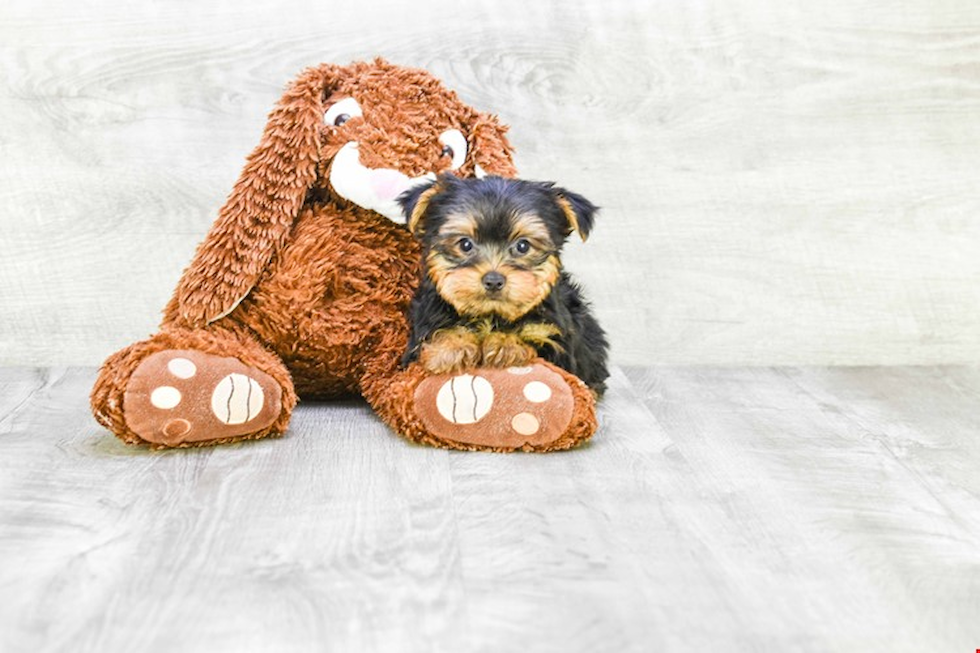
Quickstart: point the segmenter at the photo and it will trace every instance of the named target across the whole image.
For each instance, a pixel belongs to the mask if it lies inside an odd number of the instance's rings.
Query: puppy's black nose
[[[482,283],[485,289],[489,292],[496,292],[501,290],[504,286],[506,282],[506,277],[502,274],[496,271],[489,271],[482,278]]]

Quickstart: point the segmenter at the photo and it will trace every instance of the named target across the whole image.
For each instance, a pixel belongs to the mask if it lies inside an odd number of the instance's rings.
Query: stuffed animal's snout
[[[353,141],[345,144],[333,158],[329,175],[329,180],[335,191],[339,196],[359,206],[376,212],[395,222],[404,222],[404,216],[400,204],[396,201],[397,197],[414,186],[426,183],[435,179],[435,174],[430,172],[416,177],[410,177],[399,171],[391,168],[369,168],[362,163],[358,143]]]

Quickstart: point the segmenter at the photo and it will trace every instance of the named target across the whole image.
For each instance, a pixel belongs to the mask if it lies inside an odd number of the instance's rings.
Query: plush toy
[[[270,115],[261,140],[167,305],[159,333],[109,356],[101,369],[90,399],[97,420],[127,443],[147,443],[153,448],[201,446],[283,434],[298,396],[316,399],[361,394],[387,425],[414,442],[459,449],[548,451],[572,447],[591,436],[596,427],[594,397],[578,378],[541,360],[523,368],[470,370],[467,374],[431,376],[415,363],[403,369],[399,363],[408,339],[407,309],[420,275],[418,246],[404,225],[397,196],[447,170],[461,176],[516,174],[504,128],[494,117],[472,109],[428,73],[379,60],[342,66],[326,64],[307,69],[293,82]]]

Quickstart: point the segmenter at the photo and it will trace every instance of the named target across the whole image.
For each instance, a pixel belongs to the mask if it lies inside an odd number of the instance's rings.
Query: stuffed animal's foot
[[[569,448],[590,435],[591,431],[570,437],[569,429],[575,410],[575,397],[572,389],[561,375],[539,363],[528,366],[499,369],[480,368],[469,374],[432,376],[425,379],[418,385],[415,395],[416,411],[427,429],[439,439],[458,444],[461,448],[488,449],[504,451],[517,449],[542,451]]]
[[[256,434],[276,421],[282,408],[282,388],[269,375],[234,358],[211,355],[199,351],[170,349],[157,352],[145,358],[138,366],[127,384],[123,401],[123,409],[127,426],[135,433],[149,442],[172,447]]]

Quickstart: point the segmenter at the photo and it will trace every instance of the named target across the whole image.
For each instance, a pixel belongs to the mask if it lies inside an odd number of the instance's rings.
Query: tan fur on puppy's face
[[[513,242],[521,238],[527,238],[537,249],[552,249],[555,245],[551,241],[550,235],[546,226],[541,217],[533,213],[522,213],[511,218],[512,226],[510,240]]]
[[[526,314],[543,301],[559,278],[561,268],[558,256],[548,253],[554,249],[547,230],[541,219],[530,213],[510,217],[511,229],[508,246],[482,246],[478,244],[471,255],[461,251],[459,245],[460,239],[467,238],[476,241],[478,229],[477,218],[467,215],[450,215],[442,222],[426,261],[429,276],[435,283],[440,296],[452,305],[459,314],[470,318],[498,315],[512,322]],[[506,280],[502,291],[496,294],[488,294],[483,285],[483,276],[492,271],[503,274]],[[522,239],[527,240],[532,248],[526,255],[517,255],[512,245]]]
[[[533,269],[520,269],[508,264],[497,264],[483,263],[472,266],[456,268],[436,252],[430,252],[427,261],[427,267],[430,278],[435,282],[439,294],[456,309],[459,314],[468,317],[479,317],[497,314],[511,322],[516,321],[543,301],[559,278],[560,266],[557,256],[550,256]],[[489,296],[483,286],[482,277],[492,269],[506,276],[506,283],[500,295],[495,297]]]

